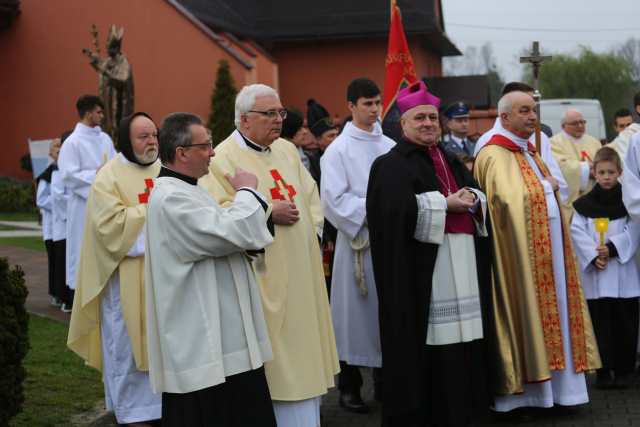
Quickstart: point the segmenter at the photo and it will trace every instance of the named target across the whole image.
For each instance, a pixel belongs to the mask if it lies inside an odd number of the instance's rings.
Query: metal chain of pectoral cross
[[[533,96],[536,103],[536,111],[538,118],[535,133],[535,144],[537,152],[541,154],[541,128],[540,124],[541,120],[541,112],[540,105],[541,95],[539,91],[539,70],[543,62],[547,60],[551,60],[553,56],[542,56],[540,53],[538,41],[533,41],[532,50],[530,56],[526,56],[520,57],[520,63],[529,63],[533,66],[534,88],[534,94]]]

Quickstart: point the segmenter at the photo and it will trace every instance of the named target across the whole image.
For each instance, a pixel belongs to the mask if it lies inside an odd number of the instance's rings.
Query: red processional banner
[[[391,0],[391,17],[389,30],[388,49],[385,64],[385,77],[383,99],[383,118],[393,104],[397,95],[403,84],[411,84],[418,80],[416,74],[412,57],[409,50],[403,26],[399,7],[397,5],[395,0]]]

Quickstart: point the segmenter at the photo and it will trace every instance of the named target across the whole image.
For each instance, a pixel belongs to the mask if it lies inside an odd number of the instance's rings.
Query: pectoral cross
[[[536,126],[535,136],[535,143],[537,152],[540,153],[541,147],[541,131],[540,124],[541,116],[540,105],[541,95],[539,91],[539,70],[543,62],[547,60],[551,60],[553,56],[542,56],[539,49],[539,41],[533,41],[532,50],[529,56],[520,57],[520,63],[529,63],[533,66],[534,88],[534,92],[533,96],[536,103],[536,111],[538,118],[538,122]]]

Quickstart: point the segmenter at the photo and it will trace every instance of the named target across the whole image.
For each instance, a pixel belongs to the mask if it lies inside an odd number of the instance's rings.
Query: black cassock
[[[383,366],[383,426],[422,426],[426,425],[449,426],[468,425],[480,414],[486,412],[488,396],[486,356],[487,338],[466,343],[427,347],[426,342],[433,272],[439,245],[419,242],[414,238],[418,209],[416,194],[440,190],[432,159],[424,149],[402,139],[390,152],[378,158],[372,165],[367,192],[367,220],[369,229],[375,280],[378,294]],[[475,238],[477,269],[482,304],[484,337],[489,329],[487,323],[490,276],[490,246],[488,238]],[[466,168],[457,158],[442,151],[459,187],[478,188],[475,180]]]

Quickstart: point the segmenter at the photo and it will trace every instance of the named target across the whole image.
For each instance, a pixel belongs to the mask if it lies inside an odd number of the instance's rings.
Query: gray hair
[[[582,113],[578,110],[574,109],[568,109],[562,114],[561,121],[561,125],[565,125],[568,121],[568,117],[569,113],[579,113],[582,117]]]
[[[513,107],[513,103],[512,96],[508,96],[514,92],[509,92],[501,97],[498,103],[498,115],[500,115],[506,113],[510,113]]]
[[[175,160],[175,152],[178,147],[191,145],[192,141],[191,125],[203,125],[201,118],[194,114],[183,112],[170,113],[163,121],[159,133],[159,153],[162,164],[171,163]]]
[[[262,96],[274,96],[279,99],[278,93],[272,88],[263,84],[251,84],[243,87],[236,97],[235,104],[235,126],[239,129],[241,121],[241,116],[249,112],[255,106],[256,98]]]

